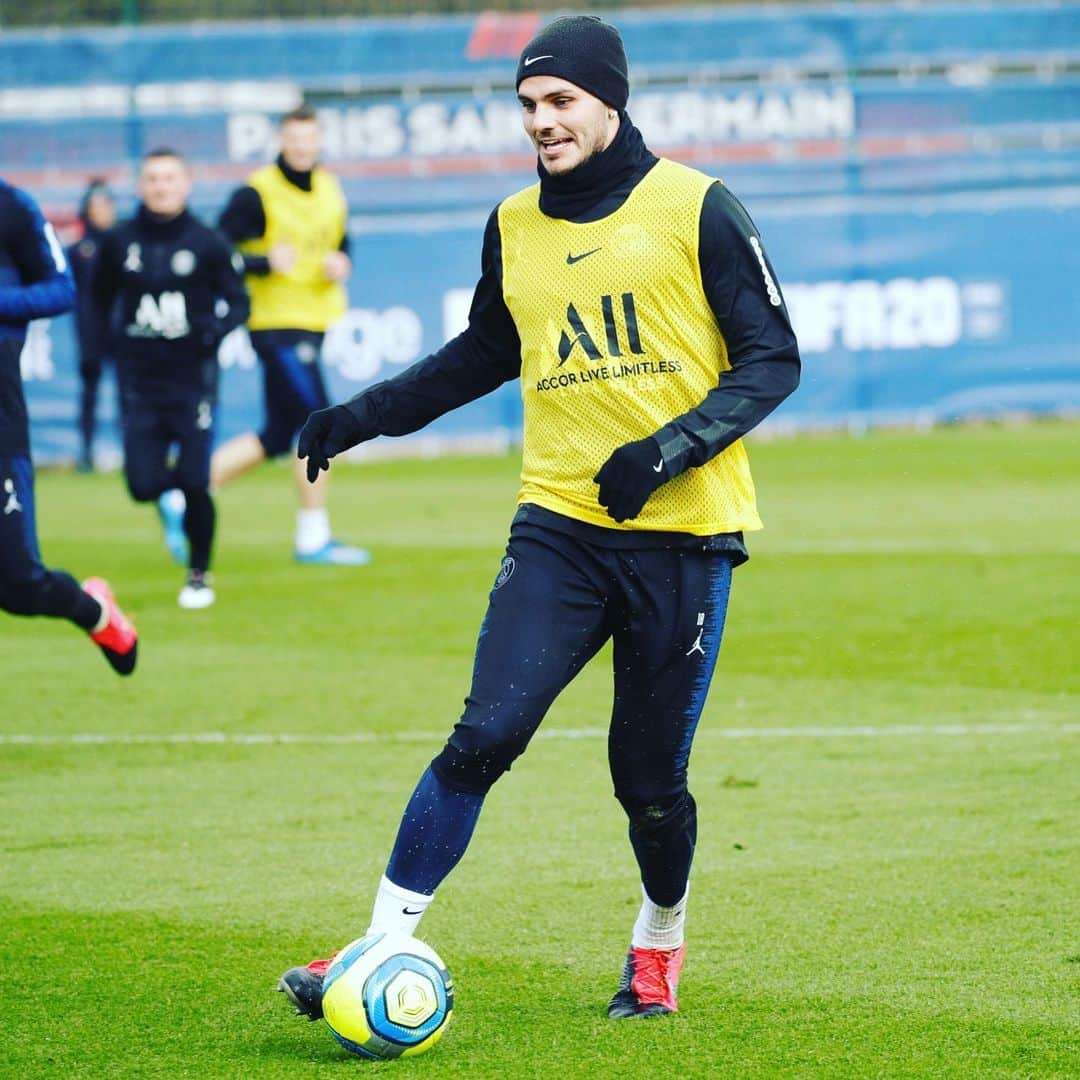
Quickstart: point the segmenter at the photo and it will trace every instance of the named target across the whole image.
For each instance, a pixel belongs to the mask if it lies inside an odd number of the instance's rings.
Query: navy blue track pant
[[[183,492],[186,504],[183,525],[189,544],[189,569],[205,572],[209,569],[216,522],[216,510],[209,491],[211,455],[214,441],[215,389],[173,387],[166,391],[151,393],[127,387],[123,394],[124,470],[129,493],[138,503],[157,500],[166,491],[175,488]]]
[[[214,392],[179,388],[167,394],[146,394],[129,387],[123,395],[124,470],[129,492],[137,502],[153,501],[168,489],[177,488],[187,493],[209,489],[211,452],[213,447],[215,401]]]
[[[34,472],[30,456],[23,454],[7,455],[0,452],[0,609],[16,615],[62,617],[90,630],[100,613],[98,602],[84,592],[78,582],[64,571],[51,569],[42,564],[37,537],[34,492]]]
[[[684,788],[690,748],[719,651],[731,578],[731,557],[725,553],[664,549],[606,549],[539,526],[520,526],[513,531],[478,639],[471,689],[463,715],[433,768],[445,783],[459,790],[483,793],[526,747],[552,702],[610,637],[614,643],[614,697],[608,752],[616,796],[627,804],[652,804],[678,795]]]
[[[470,694],[464,712],[442,752],[432,762],[431,771],[447,788],[481,797],[526,747],[555,698],[608,640],[613,639],[614,699],[608,738],[608,756],[615,794],[629,817],[631,839],[649,896],[659,904],[675,904],[684,892],[696,838],[696,808],[687,787],[687,769],[692,742],[714,670],[724,626],[733,562],[729,553],[673,549],[611,549],[533,524],[514,527],[479,635]]]

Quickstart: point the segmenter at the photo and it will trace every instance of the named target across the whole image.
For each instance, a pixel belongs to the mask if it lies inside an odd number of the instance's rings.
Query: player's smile
[[[542,157],[550,160],[557,159],[563,149],[569,146],[573,145],[573,139],[569,137],[562,138],[538,139],[536,144]]]

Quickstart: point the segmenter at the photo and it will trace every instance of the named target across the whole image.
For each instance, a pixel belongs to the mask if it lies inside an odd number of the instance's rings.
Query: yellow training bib
[[[319,167],[312,171],[312,191],[305,192],[288,181],[275,163],[258,169],[247,181],[260,195],[266,219],[266,229],[262,237],[240,244],[240,251],[265,256],[276,243],[286,242],[296,250],[297,260],[288,272],[247,276],[246,281],[251,301],[250,330],[299,329],[322,332],[346,311],[346,294],[342,283],[325,280],[322,263],[326,255],[339,249],[346,228],[347,212],[346,203],[337,178]]]
[[[729,367],[726,345],[703,291],[698,258],[700,212],[705,195],[714,180],[695,170],[661,158],[616,212],[598,221],[580,224],[547,217],[539,210],[539,184],[506,199],[499,208],[504,297],[522,342],[521,389],[524,407],[522,487],[518,498],[579,520],[613,529],[675,531],[703,535],[761,528],[748,460],[740,440],[700,468],[691,469],[656,490],[636,519],[617,525],[598,503],[594,475],[618,446],[651,435],[677,416],[697,406]]]

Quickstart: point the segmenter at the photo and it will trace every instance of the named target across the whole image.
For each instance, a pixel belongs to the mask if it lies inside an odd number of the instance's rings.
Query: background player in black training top
[[[134,627],[116,605],[109,585],[100,578],[90,578],[82,587],[69,573],[42,565],[35,524],[34,475],[30,452],[29,425],[19,363],[29,321],[69,311],[74,301],[75,288],[63,250],[33,198],[0,179],[0,608],[15,615],[44,615],[65,618],[87,631],[117,672],[130,675],[136,664],[137,640]]]
[[[248,301],[237,259],[223,239],[190,212],[187,205],[192,185],[188,167],[178,152],[157,148],[142,160],[139,178],[140,203],[134,217],[106,235],[92,285],[96,302],[106,311],[118,302],[115,352],[121,375],[126,480],[132,497],[141,502],[157,500],[166,490],[179,489],[187,501],[182,524],[188,543],[188,575],[178,599],[182,608],[202,608],[214,603],[214,592],[208,576],[216,512],[208,487],[218,376],[217,348],[224,335],[247,319]]]
[[[98,178],[90,181],[81,201],[79,215],[83,230],[80,238],[68,248],[67,255],[76,286],[75,324],[79,355],[80,396],[79,411],[80,452],[77,463],[78,471],[91,472],[94,464],[93,451],[99,383],[108,355],[108,338],[107,313],[100,310],[89,288],[104,234],[116,223],[116,209],[114,199],[104,180]]]

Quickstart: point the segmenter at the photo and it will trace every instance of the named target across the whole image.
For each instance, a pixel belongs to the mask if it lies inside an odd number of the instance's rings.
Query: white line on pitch
[[[358,731],[343,733],[236,733],[214,732],[170,733],[94,733],[42,734],[0,733],[0,745],[39,746],[187,745],[261,745],[302,744],[325,745],[364,743],[439,742],[445,738],[446,732],[420,731],[379,733]],[[699,729],[698,736],[741,740],[758,739],[917,737],[945,737],[1080,733],[1080,723],[1006,723],[960,724],[953,723],[935,725],[831,726]],[[536,737],[552,740],[602,739],[607,737],[607,728],[541,729]]]

